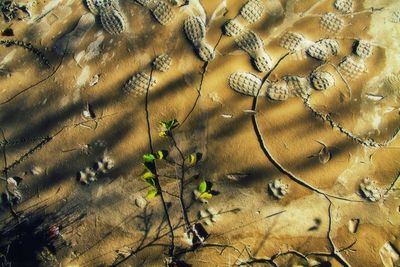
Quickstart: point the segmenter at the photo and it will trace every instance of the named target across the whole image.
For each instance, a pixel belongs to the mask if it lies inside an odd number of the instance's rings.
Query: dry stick
[[[272,258],[268,258],[266,257],[262,258],[256,257],[253,256],[250,250],[246,245],[245,248],[245,249],[247,253],[250,260],[240,262],[240,263],[236,265],[239,266],[245,265],[250,266],[255,263],[266,263],[274,267],[278,267],[278,266],[274,261]]]
[[[158,234],[157,237],[150,241],[145,245],[141,247],[138,247],[133,251],[127,257],[123,259],[119,262],[113,264],[112,266],[117,266],[124,262],[129,258],[134,255],[143,250],[146,248],[157,245],[155,242],[168,235],[170,231],[166,232],[168,233]],[[102,255],[94,257],[83,264],[82,266],[87,266],[87,263],[88,264],[102,256],[115,251],[116,250],[112,250]],[[121,249],[127,246],[131,246],[139,242],[141,242],[141,240],[136,242],[127,244],[126,244],[118,249]],[[192,221],[191,223],[196,223],[207,217],[202,217],[204,218],[197,219]],[[174,231],[185,225],[180,224],[174,227]],[[232,212],[232,210],[228,210],[228,211],[221,212],[218,214],[222,214]],[[180,255],[190,251],[185,251],[187,252],[179,253],[179,252],[175,255]],[[158,228],[159,229],[161,228],[161,224]],[[268,216],[270,217],[274,215],[275,214]],[[90,266],[94,265],[92,264],[93,265],[88,265]]]
[[[340,252],[336,247],[331,236],[332,222],[332,216],[331,212],[332,206],[332,202],[329,197],[325,195],[325,197],[328,201],[329,202],[328,211],[328,228],[327,237],[329,242],[332,249],[332,256],[334,256],[342,265],[346,267],[350,267],[351,266],[347,261],[341,254]]]
[[[196,89],[197,93],[196,99],[195,100],[191,109],[182,121],[182,122],[178,127],[178,128],[182,126],[187,120],[190,116],[196,107],[200,98],[204,80],[205,78],[205,76],[209,63],[208,61],[203,64],[201,78],[199,86],[200,87]],[[215,46],[214,45],[214,50],[215,52],[223,36],[222,32]]]
[[[355,200],[329,194],[307,183],[301,179],[297,177],[291,172],[287,170],[273,157],[271,153],[267,147],[264,139],[261,133],[260,128],[258,124],[257,118],[253,113],[252,117],[253,127],[254,129],[261,148],[266,156],[269,160],[279,171],[287,176],[292,180],[302,186],[310,190],[322,195],[327,196],[345,201],[356,202],[362,202],[364,201]],[[286,53],[285,55],[281,57],[273,68],[267,73],[263,79],[263,82],[265,82],[271,74],[277,67],[290,53]],[[256,110],[257,106],[257,102],[259,90],[256,95],[253,99],[252,110]]]
[[[310,96],[302,98],[305,106],[317,117],[321,118],[323,121],[327,122],[332,126],[330,127],[335,128],[345,135],[350,139],[358,143],[367,147],[369,147],[380,148],[388,145],[397,137],[399,132],[400,132],[400,127],[398,128],[390,138],[380,143],[374,141],[370,139],[364,139],[360,137],[355,135],[350,131],[345,128],[341,125],[333,120],[329,113],[324,113],[317,110],[310,104]]]
[[[47,67],[50,67],[50,65],[47,59],[42,53],[39,49],[35,48],[31,43],[27,43],[22,41],[16,40],[0,40],[0,45],[4,45],[6,47],[14,46],[18,46],[23,48],[31,52],[37,56],[41,62],[41,63]]]
[[[42,136],[38,137],[26,138],[24,137],[18,140],[14,139],[15,140],[10,140],[0,141],[0,146],[6,145],[4,146],[10,146],[22,144],[28,142],[36,141],[41,140],[47,137],[45,136]]]
[[[246,250],[250,259],[250,261],[246,261],[239,264],[239,266],[245,264],[250,264],[258,262],[265,262],[270,264],[274,266],[278,266],[277,265],[274,261],[280,257],[288,255],[294,255],[303,259],[308,262],[308,260],[307,256],[300,252],[296,250],[288,250],[284,252],[279,252],[276,254],[268,258],[258,258],[254,257],[247,246],[246,245]]]
[[[345,84],[349,91],[349,96],[351,100],[352,97],[352,90],[350,85],[347,80],[340,71],[337,66],[329,62],[327,62],[327,64],[333,67],[340,77]]]
[[[63,126],[60,130],[53,135],[48,136],[42,139],[42,141],[40,142],[32,148],[27,152],[20,157],[9,166],[4,169],[3,172],[11,170],[24,161],[30,156],[34,153],[39,150],[46,144],[63,131],[66,127],[67,126]]]
[[[155,169],[155,173],[154,174],[156,178],[155,181],[155,185],[158,191],[159,191],[160,197],[164,211],[170,231],[171,242],[169,250],[169,256],[172,257],[174,256],[175,245],[175,241],[174,230],[171,221],[166,203],[164,197],[161,186],[159,182],[157,171],[156,167]],[[151,129],[149,116],[148,103],[149,89],[150,87],[154,69],[152,67],[149,79],[149,83],[146,90],[145,103],[146,120],[147,126],[147,131],[148,135],[150,152],[154,155],[153,143],[152,145]],[[133,254],[129,255],[132,256]]]
[[[64,60],[65,54],[66,56],[65,52],[64,52],[61,59],[59,64],[58,65],[53,71],[52,73],[51,73],[46,77],[31,85],[20,91],[6,100],[0,103],[1,106],[10,102],[17,97],[22,94],[40,84],[51,78],[59,69],[61,66]]]
[[[51,141],[53,137],[50,136],[45,138],[44,139],[32,148],[27,152],[21,156],[16,160],[9,166],[4,169],[3,172],[5,172],[13,169],[18,165],[24,161],[33,154],[37,151],[39,150],[46,144],[50,141]]]

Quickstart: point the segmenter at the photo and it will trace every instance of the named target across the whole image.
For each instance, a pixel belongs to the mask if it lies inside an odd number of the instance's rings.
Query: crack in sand
[[[400,131],[400,126],[393,135],[388,139],[383,142],[376,142],[371,139],[364,139],[360,137],[355,135],[350,131],[348,130],[338,123],[334,121],[329,113],[324,113],[317,110],[310,104],[310,96],[303,98],[304,104],[315,116],[320,118],[324,121],[329,123],[333,129],[334,128],[335,128],[345,135],[350,139],[358,143],[367,147],[373,147],[378,148],[387,146],[396,139],[397,136]]]

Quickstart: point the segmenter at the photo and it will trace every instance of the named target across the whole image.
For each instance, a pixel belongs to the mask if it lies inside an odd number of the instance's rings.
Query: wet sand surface
[[[3,43],[0,47],[0,126],[4,135],[1,140],[3,170],[0,191],[10,195],[10,178],[21,177],[18,189],[22,197],[10,210],[7,200],[2,199],[0,253],[15,266],[163,266],[170,246],[169,230],[160,196],[150,199],[146,198],[149,187],[143,180],[143,155],[150,152],[148,121],[154,150],[168,150],[171,161],[180,162],[180,151],[186,156],[197,152],[203,155],[197,165],[186,170],[183,198],[191,224],[201,222],[210,236],[193,252],[184,236],[185,230],[179,199],[179,180],[163,177],[159,179],[175,236],[175,258],[195,266],[398,266],[400,261],[399,140],[400,41],[400,2],[393,0],[336,1],[353,3],[352,12],[343,14],[335,6],[335,0],[259,0],[264,11],[258,21],[244,27],[258,34],[272,62],[270,71],[261,72],[256,69],[249,54],[237,45],[237,38],[224,35],[222,30],[227,21],[235,18],[243,24],[246,20],[236,17],[247,1],[189,1],[188,5],[174,5],[174,1],[164,1],[176,15],[167,26],[157,21],[151,10],[135,1],[120,1],[119,9],[126,22],[123,33],[114,36],[103,29],[101,15],[93,15],[83,1],[78,0],[18,1],[31,11],[31,18],[1,22],[2,40],[20,40],[38,49],[49,62],[50,68],[31,50]],[[327,71],[335,82],[325,90],[310,89],[310,95],[304,98],[289,93],[288,100],[277,101],[265,96],[252,96],[241,94],[231,88],[229,78],[232,73],[241,72],[251,73],[263,81],[278,82],[288,75],[306,78],[309,85],[313,71]],[[197,54],[196,49],[185,35],[184,22],[190,16],[197,16],[206,23],[204,41],[215,50],[215,58],[206,63]],[[325,61],[312,58],[304,50],[320,39],[333,39],[340,49]],[[142,72],[157,81],[147,94],[146,80],[141,92],[128,94],[123,89],[127,80]],[[281,46],[282,36],[288,32],[300,33],[304,38],[303,46],[294,53]],[[168,138],[159,137],[159,122],[175,118],[181,125],[172,131],[179,151]],[[211,182],[216,193],[206,204],[192,196],[202,180]],[[328,12],[344,23],[338,32],[326,32],[320,21]],[[347,76],[341,65],[347,56],[366,66],[359,74]],[[152,62],[159,54],[168,54],[173,61],[167,72],[152,69]],[[363,40],[372,46],[372,53],[363,59],[354,53],[356,40]],[[84,180],[79,172],[91,168],[99,168],[99,163],[111,164],[103,172],[97,171],[94,180]],[[180,175],[180,167],[161,162],[157,167],[159,171],[175,177]],[[50,226],[58,226],[59,234],[49,239]],[[5,36],[6,28],[12,28],[14,36]]]

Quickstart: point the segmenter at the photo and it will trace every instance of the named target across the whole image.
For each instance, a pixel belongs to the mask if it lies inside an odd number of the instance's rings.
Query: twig
[[[172,257],[174,256],[175,242],[174,230],[171,221],[168,210],[167,205],[165,201],[162,189],[158,178],[157,169],[155,166],[154,174],[156,178],[154,179],[156,188],[159,191],[160,197],[162,204],[169,228],[171,241],[169,251],[169,256]],[[151,81],[153,77],[153,73],[154,69],[152,67],[149,79],[149,81],[146,92],[145,101],[145,109],[146,117],[147,129],[148,137],[150,152],[154,155],[154,151],[152,142],[151,129],[149,115],[148,104],[149,88],[150,90]]]
[[[189,220],[186,208],[184,201],[184,187],[185,169],[184,165],[185,159],[184,155],[180,148],[178,146],[174,137],[172,133],[171,132],[170,137],[170,138],[174,147],[176,148],[180,156],[181,160],[181,164],[182,166],[180,168],[181,170],[179,178],[179,201],[181,206],[181,210],[186,226],[186,230],[190,230],[190,220]]]
[[[0,45],[3,45],[7,47],[14,46],[18,46],[23,48],[31,52],[37,56],[44,66],[45,65],[46,67],[50,67],[49,61],[47,59],[42,53],[39,49],[35,48],[31,43],[27,43],[23,41],[17,40],[0,40]]]
[[[14,99],[18,97],[20,95],[49,79],[58,71],[62,64],[64,60],[66,53],[64,52],[60,61],[60,62],[54,70],[46,77],[31,85],[25,88],[12,96],[6,100],[0,103],[1,106],[10,102]]]
[[[197,91],[197,95],[195,100],[190,111],[188,113],[184,118],[178,128],[182,126],[187,120],[190,116],[196,107],[200,98],[203,85],[209,62],[205,62],[202,67],[201,79],[200,82],[199,87],[195,90]],[[222,32],[215,46],[214,45],[214,50],[215,52],[223,36]]]
[[[3,173],[8,171],[11,170],[24,161],[29,157],[39,150],[46,144],[51,141],[55,137],[63,131],[66,127],[67,126],[63,126],[62,128],[53,135],[52,136],[48,136],[42,139],[42,141],[40,142],[32,148],[27,152],[21,156],[15,161],[10,165],[3,169]]]
[[[390,144],[397,136],[400,131],[400,127],[396,130],[394,134],[388,139],[382,142],[376,142],[370,139],[365,139],[358,136],[357,136],[332,119],[331,115],[328,113],[324,113],[317,110],[310,104],[310,96],[302,98],[305,106],[317,117],[321,118],[323,121],[327,122],[332,126],[330,127],[335,128],[345,135],[350,139],[358,143],[367,147],[371,147],[378,148],[386,146]]]

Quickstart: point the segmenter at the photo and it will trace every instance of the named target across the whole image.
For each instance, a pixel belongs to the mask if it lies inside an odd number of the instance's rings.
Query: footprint
[[[200,210],[199,213],[199,219],[204,219],[204,223],[209,226],[218,221],[221,215],[216,211],[212,208],[211,207],[204,210]]]
[[[261,18],[264,13],[264,9],[263,5],[260,0],[250,0],[241,8],[239,14],[234,18],[226,22],[223,27],[223,31],[225,35],[233,37],[239,35],[250,25],[255,23]]]
[[[92,27],[95,23],[95,17],[91,13],[87,13],[80,18],[74,30],[58,39],[55,44],[55,50],[58,55],[62,55],[63,53],[70,54],[76,52],[76,51],[82,40],[86,34]]]
[[[145,94],[147,90],[151,91],[156,84],[156,80],[146,73],[144,72],[139,72],[130,78],[125,84],[123,88],[123,91],[128,94],[132,94],[135,96],[140,96]]]
[[[266,72],[271,70],[272,66],[272,59],[266,51],[264,47],[264,42],[255,32],[251,31],[247,31],[235,39],[235,43],[243,50],[248,53],[252,60],[252,62],[258,71],[262,72]]]
[[[145,7],[149,9],[154,17],[159,23],[163,25],[167,25],[171,23],[175,17],[175,14],[170,5],[162,1],[148,0],[136,0],[138,3]]]
[[[203,61],[207,62],[213,60],[215,57],[215,52],[213,47],[209,44],[205,38],[206,36],[206,26],[204,21],[200,17],[196,16],[190,16],[185,20],[184,25],[184,30],[187,37],[192,43],[197,54]]]

